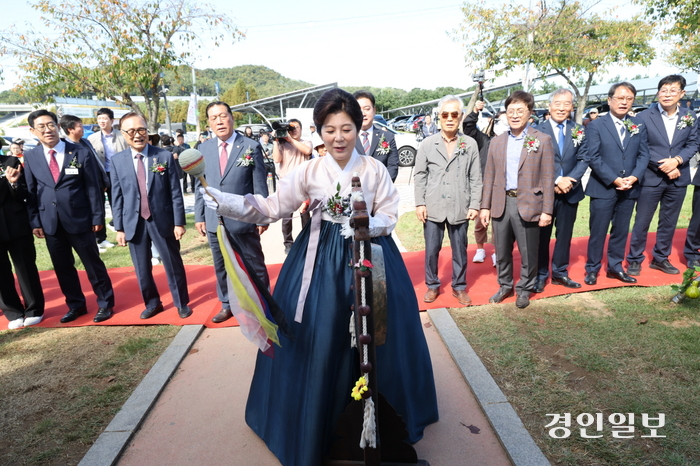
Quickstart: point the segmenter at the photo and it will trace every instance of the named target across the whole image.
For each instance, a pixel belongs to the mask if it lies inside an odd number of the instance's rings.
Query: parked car
[[[388,126],[387,120],[381,115],[375,115],[374,118],[375,121],[381,123],[386,126]]]
[[[2,138],[6,144],[2,145],[2,149],[7,155],[9,152],[11,143],[15,139],[22,139],[25,141],[23,147],[24,145],[24,152],[29,152],[27,151],[34,149],[39,143],[37,139],[31,138],[21,138],[9,136],[2,136]]]
[[[244,136],[245,127],[251,127],[253,135],[257,138],[259,134],[260,130],[264,130],[268,132],[272,132],[272,128],[266,123],[260,124],[244,124],[237,127],[235,131]]]
[[[399,166],[402,167],[413,166],[415,162],[415,159],[419,144],[416,139],[414,134],[400,133],[388,126],[375,121],[375,126],[393,134],[395,139],[399,157]]]
[[[410,128],[407,129],[408,131],[416,133],[420,132],[421,127],[423,122],[425,118],[425,116],[420,116],[413,120],[410,124]]]
[[[407,120],[412,116],[410,115],[401,115],[396,117],[391,120],[390,121],[389,127],[397,131],[400,131],[405,130]]]

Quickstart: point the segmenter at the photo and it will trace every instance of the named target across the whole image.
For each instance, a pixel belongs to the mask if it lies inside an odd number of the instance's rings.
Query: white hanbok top
[[[276,192],[267,197],[251,194],[245,196],[222,192],[217,198],[219,205],[217,211],[220,215],[255,224],[272,223],[280,219],[290,217],[305,200],[311,200],[310,208],[312,215],[310,236],[306,254],[304,274],[294,321],[301,322],[303,307],[312,276],[320,230],[321,219],[336,223],[348,222],[349,217],[335,218],[322,210],[328,199],[336,195],[338,183],[341,198],[351,194],[353,175],[359,176],[364,199],[370,216],[370,235],[374,237],[391,234],[398,220],[399,195],[385,166],[377,160],[354,151],[346,166],[342,169],[330,155],[308,161],[297,167],[279,182]]]

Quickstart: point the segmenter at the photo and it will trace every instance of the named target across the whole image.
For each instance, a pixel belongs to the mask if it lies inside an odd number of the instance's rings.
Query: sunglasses
[[[461,112],[452,111],[454,112],[442,112],[440,116],[441,116],[442,119],[447,120],[449,116],[450,117],[453,119],[457,119],[459,117],[460,113]]]

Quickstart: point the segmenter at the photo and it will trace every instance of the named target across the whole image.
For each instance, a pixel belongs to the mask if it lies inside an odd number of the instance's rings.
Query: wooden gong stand
[[[324,466],[364,465],[369,466],[430,466],[426,460],[418,460],[414,447],[404,441],[408,434],[403,420],[385,398],[378,392],[376,378],[375,328],[374,317],[370,304],[374,303],[371,269],[364,272],[356,268],[354,274],[355,303],[353,307],[357,345],[360,356],[360,371],[369,378],[368,389],[361,401],[351,401],[339,419],[336,432],[339,438],[333,443],[329,454],[323,462]],[[353,202],[353,212],[350,219],[350,225],[354,230],[353,255],[353,265],[364,259],[372,261],[369,222],[370,218],[365,201]],[[367,446],[363,449],[359,447],[364,418],[364,405],[370,397],[374,403],[376,430],[376,448]],[[358,176],[352,176],[352,193],[361,192],[361,184]],[[367,355],[367,364],[364,360],[365,350]]]

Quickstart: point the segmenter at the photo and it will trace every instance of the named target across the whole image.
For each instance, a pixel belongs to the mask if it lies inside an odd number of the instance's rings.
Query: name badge
[[[65,174],[68,175],[78,175],[79,173],[79,169],[77,168],[66,168],[65,170]]]

